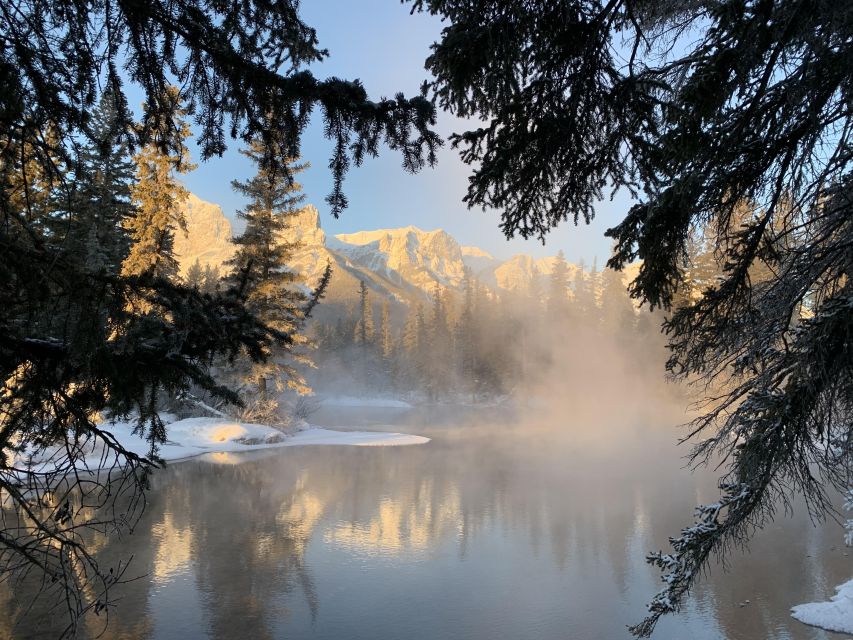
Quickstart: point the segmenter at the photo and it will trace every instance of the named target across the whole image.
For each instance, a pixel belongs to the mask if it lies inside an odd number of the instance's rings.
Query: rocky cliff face
[[[184,275],[189,267],[198,259],[202,267],[210,266],[220,268],[223,263],[233,255],[234,248],[230,241],[232,236],[232,226],[218,205],[202,200],[191,193],[184,206],[184,211],[187,222],[187,234],[179,230],[175,233],[174,251],[180,265],[181,275]]]

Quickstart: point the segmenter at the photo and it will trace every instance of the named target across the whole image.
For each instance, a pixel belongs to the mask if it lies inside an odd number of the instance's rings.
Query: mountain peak
[[[478,247],[472,246],[460,246],[460,249],[463,256],[467,257],[488,259],[489,260],[495,260],[494,256]]]
[[[319,211],[314,205],[308,204],[300,210],[300,212],[290,220],[285,234],[289,240],[301,243],[304,248],[313,247],[325,246],[326,242],[326,236],[321,227]]]
[[[187,227],[186,235],[179,230],[175,233],[174,244],[174,252],[179,262],[182,275],[197,260],[203,268],[209,266],[218,268],[234,254],[234,247],[231,242],[232,234],[231,224],[219,206],[201,199],[191,192],[183,206]]]

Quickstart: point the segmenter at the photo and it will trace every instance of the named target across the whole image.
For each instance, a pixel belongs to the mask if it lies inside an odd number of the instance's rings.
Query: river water
[[[431,409],[322,409],[310,421],[323,426],[411,432],[433,438],[427,445],[403,447],[303,447],[176,463],[157,475],[146,512],[133,535],[101,542],[98,553],[106,560],[133,555],[131,572],[143,577],[123,587],[119,605],[111,614],[105,638],[267,638],[379,640],[499,639],[628,639],[626,626],[643,618],[645,603],[659,587],[659,574],[644,562],[645,552],[665,546],[667,538],[689,523],[694,505],[716,499],[713,474],[684,471],[683,449],[675,447],[677,414],[636,406],[612,415],[604,400],[595,412],[455,408]],[[813,526],[801,507],[782,517],[757,535],[747,555],[735,552],[728,572],[716,565],[693,594],[684,611],[659,623],[655,639],[817,639],[842,637],[802,625],[788,615],[791,605],[832,596],[834,586],[853,576],[853,563],[837,523]],[[8,614],[0,630],[17,638],[50,637],[50,617],[22,616],[20,607],[8,599],[0,605]],[[93,637],[102,630],[100,618],[86,627]]]

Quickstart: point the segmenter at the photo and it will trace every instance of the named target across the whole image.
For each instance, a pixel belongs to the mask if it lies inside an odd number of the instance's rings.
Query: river
[[[273,638],[373,640],[508,639],[628,639],[626,626],[643,618],[646,601],[660,587],[659,574],[644,562],[645,552],[665,546],[667,537],[689,523],[694,505],[716,499],[713,473],[685,471],[684,449],[675,446],[677,414],[635,407],[610,417],[605,406],[602,412],[545,412],[505,408],[377,409],[325,408],[310,418],[322,426],[410,432],[433,438],[429,444],[404,447],[301,447],[193,460],[172,465],[156,475],[147,510],[132,536],[100,541],[97,553],[106,560],[133,555],[130,571],[143,577],[122,587],[120,603],[111,614],[105,638]],[[830,597],[834,586],[853,576],[853,564],[836,523],[813,526],[800,506],[756,535],[747,555],[735,551],[728,572],[716,565],[692,595],[683,613],[662,620],[653,638],[680,640],[826,639],[843,637],[807,627],[788,616],[791,605]],[[50,616],[24,616],[10,599],[0,600],[13,638],[47,638],[51,628]],[[102,630],[100,617],[85,627],[93,637]]]

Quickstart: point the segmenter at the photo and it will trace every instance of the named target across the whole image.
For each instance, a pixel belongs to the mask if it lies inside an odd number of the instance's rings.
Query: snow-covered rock
[[[489,253],[477,247],[469,246],[461,246],[462,259],[464,264],[470,269],[475,276],[482,279],[484,274],[486,274],[486,281],[491,279],[487,277],[501,262]],[[490,280],[489,285],[493,284]]]
[[[534,259],[528,255],[519,254],[513,257],[509,260],[499,265],[494,271],[496,283],[499,288],[506,290],[510,290],[523,289],[528,287],[533,278],[539,275],[535,265]]]
[[[290,219],[289,224],[289,228],[285,231],[288,240],[300,243],[303,248],[308,248],[325,247],[326,237],[325,233],[321,228],[319,211],[314,205],[308,204],[301,210],[299,214]]]

